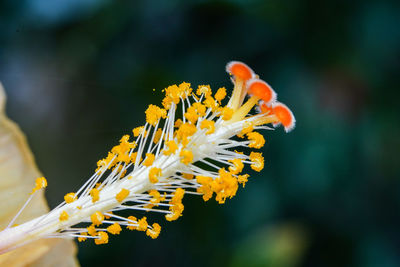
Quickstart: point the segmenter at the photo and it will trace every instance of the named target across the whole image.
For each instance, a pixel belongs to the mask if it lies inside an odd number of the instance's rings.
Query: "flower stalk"
[[[205,202],[214,197],[221,205],[228,198],[235,196],[240,184],[244,186],[248,179],[249,174],[241,174],[246,164],[256,171],[261,171],[264,166],[264,160],[260,152],[251,152],[249,155],[236,151],[242,147],[258,149],[265,145],[264,137],[255,130],[267,129],[282,124],[287,132],[294,127],[295,120],[290,110],[282,104],[276,101],[276,94],[268,84],[258,78],[248,66],[240,62],[234,61],[227,64],[227,70],[230,74],[234,85],[233,93],[225,107],[222,103],[227,94],[225,88],[221,88],[213,95],[209,86],[202,85],[194,92],[189,83],[183,83],[166,87],[162,107],[150,105],[146,112],[146,125],[133,129],[132,136],[124,135],[117,146],[113,147],[105,158],[97,162],[98,167],[95,172],[78,191],[66,194],[62,203],[48,213],[17,226],[10,225],[0,233],[0,254],[41,238],[77,238],[80,242],[92,238],[96,244],[108,243],[110,235],[117,235],[124,229],[143,231],[152,238],[157,238],[161,229],[158,223],[148,224],[146,216],[139,219],[133,216],[125,217],[118,214],[122,210],[161,212],[169,222],[181,217],[184,207],[182,200],[185,194],[201,195]],[[43,177],[38,180],[32,194],[47,186]],[[258,111],[256,115],[249,114],[255,106]],[[251,97],[245,102],[246,94]]]

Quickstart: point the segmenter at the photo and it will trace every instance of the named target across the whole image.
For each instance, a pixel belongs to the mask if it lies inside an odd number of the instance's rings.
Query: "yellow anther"
[[[197,188],[197,192],[201,194],[203,194],[203,196],[202,196],[204,201],[207,201],[212,198],[213,192],[210,186],[206,185],[202,185],[201,187]]]
[[[117,159],[117,160],[115,161],[124,163],[129,164],[129,163],[131,159],[127,151],[126,153],[122,154],[118,154]],[[120,167],[122,168],[121,164]]]
[[[243,170],[244,166],[244,165],[241,159],[236,158],[236,159],[231,160],[227,160],[232,163],[233,163],[234,166],[231,166],[228,168],[231,173],[233,174],[237,174],[241,172]]]
[[[94,188],[90,190],[90,194],[92,198],[92,202],[94,203],[99,200],[100,191],[96,188]]]
[[[195,108],[195,109],[198,115],[200,116],[204,116],[206,113],[206,106],[203,104],[199,102],[196,102],[191,105]]]
[[[139,231],[146,231],[148,227],[147,219],[148,218],[144,217],[138,221],[138,225],[136,229]]]
[[[180,142],[187,143],[187,138],[193,135],[197,130],[196,126],[193,125],[188,123],[183,123],[179,128],[177,131],[177,137]]]
[[[154,136],[153,142],[156,144],[160,141],[162,134],[162,130],[159,128],[158,128]]]
[[[177,203],[170,207],[170,211],[172,212],[166,215],[165,216],[166,220],[171,221],[177,220],[182,214],[182,213],[184,209],[184,205],[181,203]]]
[[[191,122],[193,124],[195,124],[199,117],[199,116],[196,111],[195,107],[192,106],[188,108],[186,113],[184,114],[185,118]]]
[[[149,178],[150,182],[154,184],[158,182],[158,178],[162,175],[162,170],[160,168],[154,167],[150,169],[149,174]]]
[[[152,225],[152,229],[147,229],[146,234],[152,238],[152,239],[156,239],[159,235],[161,231],[161,226],[159,224],[155,223]]]
[[[171,204],[176,204],[181,203],[182,200],[184,196],[185,192],[185,190],[181,188],[177,188],[176,191],[175,191],[173,196],[170,201]]]
[[[62,211],[59,217],[59,219],[61,222],[64,221],[68,220],[69,216],[67,212],[66,211]]]
[[[88,227],[87,228],[88,232],[90,236],[96,236],[97,234],[97,232],[95,227],[93,224]]]
[[[137,137],[141,134],[146,135],[147,133],[148,132],[144,130],[144,126],[139,126],[141,127],[137,127],[132,130],[134,137]]]
[[[206,98],[203,102],[203,103],[207,108],[211,108],[212,111],[216,111],[219,105],[218,104],[213,97],[209,96],[210,97],[206,97]]]
[[[125,198],[129,196],[130,192],[129,190],[123,188],[116,196],[116,200],[121,203]]]
[[[193,174],[183,173],[182,172],[182,177],[186,179],[190,180],[194,178],[194,175]]]
[[[114,161],[115,155],[116,154],[109,152],[106,158],[103,159],[98,161],[97,163],[98,169],[97,167],[96,172],[99,171],[105,171],[107,166],[108,166],[108,169],[110,169],[115,165],[116,161],[115,159]]]
[[[175,129],[176,128],[179,128],[182,124],[183,123],[181,119],[177,119],[174,124]]]
[[[197,177],[196,175],[196,180],[199,184],[203,185],[207,185],[212,182],[213,178],[211,177],[199,175]]]
[[[124,154],[128,152],[129,152],[130,149],[132,149],[136,148],[137,145],[136,142],[129,142],[130,135],[124,135],[120,140],[120,144],[116,146],[114,146],[111,152],[115,154],[115,153]]]
[[[220,176],[214,180],[211,184],[211,187],[216,194],[216,201],[218,201],[220,205],[221,204],[225,203],[225,201],[227,197],[232,198],[236,194],[238,187],[238,182],[236,178],[229,172],[228,172],[223,168],[219,170],[219,174]]]
[[[107,226],[107,231],[112,234],[115,235],[121,234],[119,233],[123,230],[122,229],[118,223],[115,223],[113,224],[108,227]]]
[[[76,196],[75,193],[71,192],[71,193],[66,194],[64,197],[65,202],[67,203],[71,203],[76,200]]]
[[[243,174],[245,175],[239,175],[237,178],[238,182],[243,185],[243,189],[244,188],[246,183],[248,180],[249,175],[247,174]]]
[[[251,132],[247,134],[248,139],[251,141],[249,145],[250,148],[256,148],[258,149],[264,146],[265,142],[265,140],[263,136],[260,133],[256,132]]]
[[[224,107],[224,109],[223,107],[221,111],[222,119],[225,120],[230,120],[232,118],[233,114],[233,109],[228,107]]]
[[[137,222],[137,218],[133,216],[129,216],[127,219],[129,220],[129,224],[127,225],[127,229],[132,230],[136,230],[136,226],[131,225],[134,224],[138,223]]]
[[[251,161],[252,161],[251,168],[256,171],[260,172],[264,167],[264,159],[261,153],[255,152],[251,152],[249,156]]]
[[[111,218],[110,213],[111,215],[114,214],[110,211],[107,212],[109,215],[104,214],[105,219],[110,219]]]
[[[146,153],[146,157],[142,164],[147,167],[151,166],[153,164],[155,157],[155,155],[151,153]]]
[[[145,111],[146,117],[146,122],[150,124],[151,125],[155,126],[161,118],[166,118],[166,110],[159,107],[155,105],[149,105],[148,109]]]
[[[182,157],[181,160],[182,163],[187,165],[193,162],[193,153],[189,150],[182,150],[180,153],[180,157]]]
[[[215,132],[215,122],[210,120],[205,120],[201,121],[200,125],[200,129],[209,129],[206,132],[207,136],[209,134],[211,134]]]
[[[99,211],[97,211],[91,215],[90,218],[94,226],[98,226],[98,225],[102,224],[102,223],[104,220],[104,215]]]
[[[222,99],[223,100],[226,96],[227,95],[226,90],[223,86],[222,88],[219,88],[216,93],[214,97],[220,104]]]
[[[98,232],[98,238],[95,239],[95,244],[99,245],[102,244],[107,244],[108,242],[108,238],[109,238],[107,233],[105,232]]]
[[[107,164],[105,160],[106,159],[102,159],[98,161],[97,162],[97,170],[96,168],[95,172],[101,171],[105,171],[105,168]]]
[[[162,201],[166,200],[165,199],[165,197],[162,197],[160,193],[158,192],[160,191],[154,190],[150,190],[149,193],[149,195],[153,197],[150,201],[152,205],[156,205]]]
[[[78,242],[83,242],[87,240],[88,233],[86,232],[83,233],[82,232],[78,238]]]
[[[196,89],[196,94],[200,96],[202,94],[204,94],[206,98],[207,97],[211,96],[212,91],[211,90],[210,86],[208,85],[199,85],[197,91]]]
[[[190,83],[182,82],[183,83],[179,84],[179,88],[180,92],[182,98],[185,98],[189,96],[192,92],[191,84]]]
[[[166,88],[165,89],[165,97],[162,102],[164,108],[169,109],[172,103],[178,104],[180,100],[180,98],[186,98],[191,93],[192,89],[190,88],[190,84],[184,82],[179,85],[179,87],[176,85],[172,85]]]
[[[31,194],[32,194],[38,190],[43,189],[41,188],[46,188],[47,186],[47,181],[44,177],[40,177],[35,180],[35,186],[32,191]]]
[[[166,146],[169,148],[167,150],[163,150],[163,154],[166,155],[170,155],[174,153],[175,153],[175,152],[178,148],[178,147],[176,143],[174,140],[171,140],[166,142]]]
[[[174,194],[169,203],[173,205],[168,209],[172,212],[164,216],[168,221],[172,221],[178,219],[181,215],[184,209],[184,204],[183,206],[182,201],[185,191],[185,190],[181,188],[177,188]]]

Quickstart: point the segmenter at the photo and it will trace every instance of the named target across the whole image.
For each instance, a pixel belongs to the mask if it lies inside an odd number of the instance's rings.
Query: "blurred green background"
[[[267,144],[263,150],[266,160],[266,168],[261,174],[251,173],[251,178],[245,189],[240,189],[236,197],[223,205],[193,197],[185,198],[184,216],[176,222],[167,222],[160,216],[149,216],[151,221],[158,221],[164,229],[159,238],[152,240],[140,232],[125,232],[104,246],[96,246],[88,242],[79,244],[79,261],[85,266],[212,266],[400,266],[400,159],[399,91],[400,71],[400,1],[290,0],[270,0],[194,1],[26,0],[22,1],[2,0],[0,4],[0,77],[9,97],[7,112],[21,127],[26,134],[39,166],[50,182],[46,195],[52,208],[62,200],[64,193],[76,190],[91,175],[96,163],[123,135],[144,122],[144,111],[149,103],[158,104],[162,97],[160,90],[171,84],[187,81],[193,85],[210,84],[214,89],[232,86],[223,67],[232,59],[244,61],[275,88],[281,100],[291,107],[298,121],[297,128],[288,135],[281,129],[265,133]]]

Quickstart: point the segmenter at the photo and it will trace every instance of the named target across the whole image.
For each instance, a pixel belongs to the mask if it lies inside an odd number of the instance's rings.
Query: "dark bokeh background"
[[[7,112],[20,125],[27,136],[39,166],[49,181],[47,196],[51,206],[55,206],[67,192],[76,190],[93,171],[95,164],[120,137],[144,122],[144,111],[147,105],[161,101],[160,90],[171,84],[186,81],[195,85],[207,83],[214,88],[231,85],[224,71],[225,63],[233,59],[245,61],[276,89],[281,100],[291,107],[298,121],[297,129],[286,135],[282,129],[266,133],[267,144],[263,151],[266,158],[266,169],[260,174],[253,173],[247,186],[223,206],[211,201],[205,203],[199,198],[186,198],[184,215],[179,221],[168,223],[160,216],[150,217],[162,225],[164,231],[156,241],[138,232],[125,232],[104,246],[95,246],[88,242],[79,245],[79,261],[85,266],[251,266],[400,266],[400,159],[399,91],[400,71],[400,6],[398,1],[297,0],[165,1],[27,0],[23,1],[1,0],[0,5],[0,76],[9,97]]]

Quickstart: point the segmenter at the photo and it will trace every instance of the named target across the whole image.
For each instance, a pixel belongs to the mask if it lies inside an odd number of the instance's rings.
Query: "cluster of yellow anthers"
[[[106,157],[97,163],[98,167],[95,172],[77,192],[66,194],[62,203],[47,214],[19,226],[10,227],[0,233],[0,249],[4,250],[38,238],[65,237],[77,237],[80,242],[92,237],[97,245],[109,242],[109,234],[118,235],[124,227],[130,230],[145,231],[150,237],[155,238],[159,235],[161,228],[158,223],[148,224],[146,217],[139,219],[133,216],[125,217],[116,214],[122,210],[138,210],[164,213],[167,221],[177,220],[182,214],[184,207],[182,200],[185,194],[201,195],[206,202],[214,196],[217,202],[222,203],[236,194],[239,184],[244,186],[248,179],[249,174],[241,174],[246,163],[255,171],[261,171],[265,165],[261,152],[252,152],[248,155],[237,151],[240,147],[259,149],[265,144],[264,136],[254,130],[271,129],[268,124],[275,126],[282,124],[287,132],[294,128],[295,120],[293,114],[286,106],[276,101],[276,94],[267,83],[259,79],[249,67],[243,63],[234,61],[227,64],[227,71],[231,76],[234,86],[233,92],[226,105],[222,104],[227,95],[226,88],[219,88],[214,95],[208,85],[198,86],[197,90],[193,90],[188,82],[170,86],[164,90],[165,96],[162,102],[162,107],[150,105],[146,111],[146,125],[133,129],[134,142],[130,135],[124,135],[117,146],[113,147]],[[42,188],[47,185],[44,179],[40,177],[34,190]],[[255,115],[248,114],[255,106],[257,111]],[[174,119],[181,112],[180,118]]]

